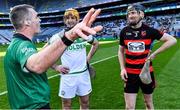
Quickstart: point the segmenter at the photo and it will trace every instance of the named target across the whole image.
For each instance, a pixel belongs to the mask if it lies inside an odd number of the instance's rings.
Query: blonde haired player
[[[87,65],[87,62],[89,62],[96,51],[98,47],[99,43],[98,42],[95,38],[90,35],[88,41],[88,43],[92,45],[92,46],[87,56],[86,55],[86,46],[87,42],[80,38],[78,39],[66,49],[64,53],[60,58],[62,65],[53,65],[54,70],[61,73],[61,78],[60,82],[59,95],[62,99],[62,105],[63,109],[71,109],[71,105],[72,101],[71,99],[78,95],[80,99],[80,108],[83,109],[88,109],[89,107],[89,95],[91,92],[92,91],[91,82]],[[66,26],[66,27],[65,31],[69,30],[75,26],[79,21],[80,19],[79,14],[77,10],[70,8],[72,9],[67,9],[64,14],[64,22]],[[53,42],[59,35],[57,35],[61,33],[57,33],[50,39],[49,43]]]

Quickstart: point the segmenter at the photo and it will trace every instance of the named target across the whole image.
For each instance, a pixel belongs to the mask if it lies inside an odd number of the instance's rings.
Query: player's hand
[[[151,61],[157,56],[153,53],[146,59],[146,61],[150,60]]]
[[[126,69],[122,69],[120,75],[122,80],[127,81],[128,76],[127,73]]]
[[[77,38],[80,37],[81,37],[86,40],[88,40],[88,35],[94,35],[98,32],[102,30],[103,27],[101,26],[96,26],[92,28],[90,27],[93,22],[94,22],[96,18],[99,14],[101,10],[100,9],[96,10],[93,8],[91,8],[85,16],[83,20],[81,20],[83,21],[77,24],[70,30],[66,32],[65,31],[65,36],[69,39],[73,41]]]
[[[68,74],[70,69],[68,67],[61,65],[57,65],[55,68],[56,71],[63,74]]]

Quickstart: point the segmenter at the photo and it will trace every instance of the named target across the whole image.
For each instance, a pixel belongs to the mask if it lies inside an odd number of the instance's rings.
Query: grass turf
[[[180,45],[179,39],[178,42],[175,46],[160,54],[154,59],[153,64],[155,72],[155,76],[157,81],[157,87],[154,92],[154,101],[155,109],[180,109],[180,96],[179,98],[180,90],[180,84],[179,86],[180,80],[180,70],[179,66],[180,62],[180,50],[178,46]],[[106,60],[92,65],[96,68],[97,74],[96,78],[92,82],[93,90],[91,94],[90,103],[90,109],[124,109],[125,103],[124,105],[123,90],[123,82],[119,76],[120,70],[117,56],[116,56]],[[93,58],[91,62],[98,61],[112,56],[117,55],[118,48],[118,42],[112,42],[114,43],[102,44],[100,45],[99,49],[96,54]],[[51,99],[50,103],[52,108],[61,108],[61,101],[58,96],[59,82],[59,77],[55,77],[48,80],[51,88]],[[3,55],[1,55],[6,50],[7,46],[0,46],[0,73],[1,78],[0,83],[0,93],[6,91],[6,87],[5,76],[3,70]],[[0,109],[8,109],[9,107],[7,98],[7,94],[0,96]],[[140,91],[137,98],[136,108],[140,109],[144,109],[143,97]],[[73,99],[73,103],[72,105],[75,110],[79,108],[78,98],[77,97]],[[48,77],[56,74],[53,70],[49,69],[48,72]],[[154,50],[158,48],[162,44],[158,43],[154,45]],[[43,44],[38,44],[37,47],[42,47]]]

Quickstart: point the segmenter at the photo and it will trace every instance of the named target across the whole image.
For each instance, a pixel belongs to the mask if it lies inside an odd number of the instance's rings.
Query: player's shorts
[[[92,90],[91,82],[89,72],[88,70],[84,72],[79,74],[67,75],[62,75],[61,77],[59,91],[59,96],[63,98],[73,98],[77,95],[80,96],[84,96],[89,94]]]
[[[151,73],[152,82],[150,84],[146,84],[142,83],[142,81],[140,79],[138,74],[128,74],[128,78],[126,82],[125,83],[124,88],[124,92],[127,93],[138,93],[139,89],[139,87],[140,87],[143,93],[146,94],[152,94],[154,89],[155,89],[155,82],[154,75],[155,74]]]

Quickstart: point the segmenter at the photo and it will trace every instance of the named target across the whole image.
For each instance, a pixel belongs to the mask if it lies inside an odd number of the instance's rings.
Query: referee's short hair
[[[27,20],[31,19],[32,14],[31,13],[29,10],[30,9],[34,9],[34,7],[30,5],[24,4],[20,5],[18,5],[13,7],[13,8],[10,9],[10,13],[9,16],[10,20],[13,25],[13,27],[17,30],[22,28],[24,24],[24,21]]]

